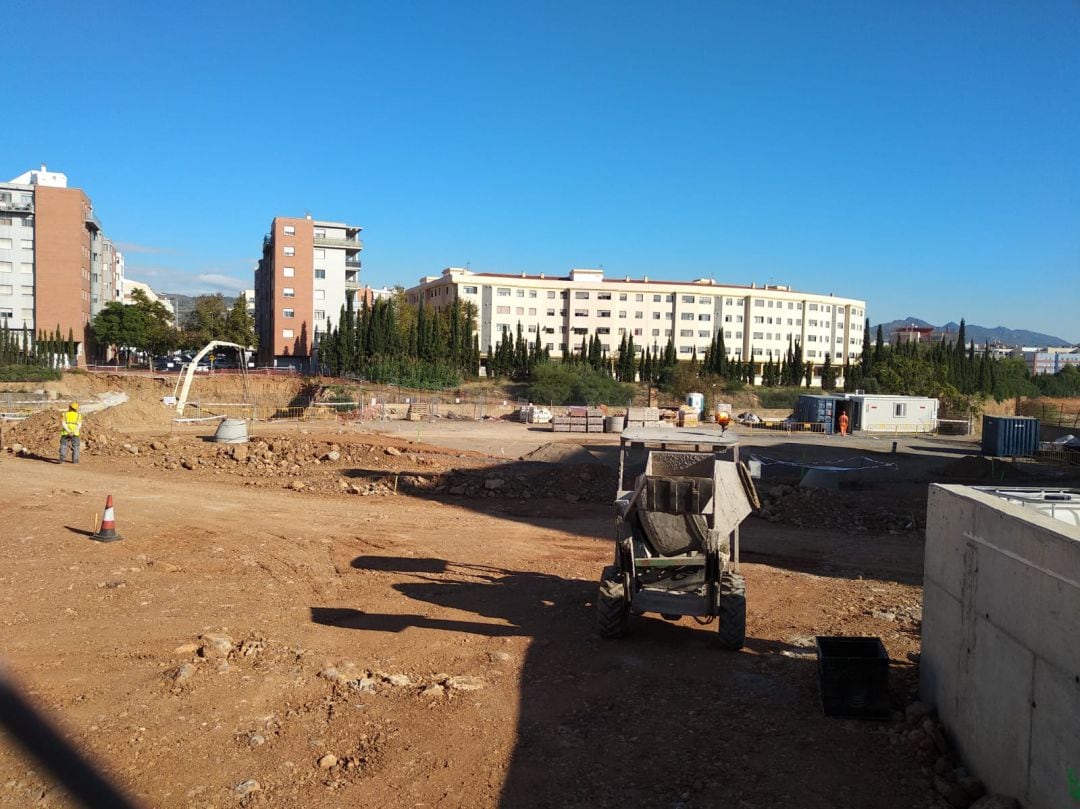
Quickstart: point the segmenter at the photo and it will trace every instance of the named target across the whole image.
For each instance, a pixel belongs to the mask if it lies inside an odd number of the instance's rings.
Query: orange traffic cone
[[[111,493],[107,498],[102,521],[97,533],[91,536],[92,539],[103,542],[109,542],[123,539],[115,530],[115,518],[113,500]]]

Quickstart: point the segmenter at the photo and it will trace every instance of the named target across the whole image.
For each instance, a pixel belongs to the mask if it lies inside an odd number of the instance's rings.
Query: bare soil
[[[878,635],[890,655],[892,705],[900,712],[914,697],[919,639],[925,481],[860,493],[828,493],[831,510],[864,515],[861,530],[793,523],[806,507],[784,508],[793,491],[773,493],[777,522],[753,517],[743,527],[749,638],[741,653],[719,650],[715,627],[643,616],[621,642],[597,639],[592,604],[600,571],[612,555],[610,446],[554,446],[522,425],[467,424],[446,433],[426,424],[420,436],[354,427],[261,429],[243,451],[165,429],[155,433],[134,412],[131,431],[124,431],[124,404],[88,428],[88,446],[80,466],[54,464],[56,434],[47,416],[4,433],[27,449],[0,455],[0,643],[9,674],[75,745],[148,807],[422,807],[868,807],[941,806],[925,755],[905,741],[904,724],[823,717],[813,647],[814,635]],[[73,806],[56,777],[25,756],[10,736],[0,736],[0,806]],[[120,541],[104,544],[90,540],[107,494],[114,495]]]

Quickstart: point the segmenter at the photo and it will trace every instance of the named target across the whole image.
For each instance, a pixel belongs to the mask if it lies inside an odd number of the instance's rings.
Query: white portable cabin
[[[851,429],[869,433],[932,433],[937,427],[939,402],[936,398],[892,395],[849,394],[845,397],[850,404],[849,416]],[[844,409],[844,404],[840,402],[840,408]]]

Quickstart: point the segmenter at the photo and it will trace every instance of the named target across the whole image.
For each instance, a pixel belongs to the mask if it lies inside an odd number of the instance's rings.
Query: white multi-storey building
[[[861,355],[867,306],[863,300],[795,291],[786,286],[728,286],[706,278],[687,282],[624,278],[605,278],[603,269],[573,269],[568,276],[479,273],[460,268],[447,268],[438,276],[426,276],[406,293],[410,303],[441,307],[456,299],[475,304],[481,352],[491,351],[502,333],[516,331],[519,321],[530,342],[540,333],[541,341],[554,356],[579,349],[583,338],[598,335],[610,354],[616,352],[624,336],[632,336],[638,354],[647,347],[661,349],[672,339],[680,359],[702,358],[718,330],[722,330],[729,359],[761,363],[784,358],[790,342],[800,341],[804,361],[820,366],[828,355],[834,366]]]

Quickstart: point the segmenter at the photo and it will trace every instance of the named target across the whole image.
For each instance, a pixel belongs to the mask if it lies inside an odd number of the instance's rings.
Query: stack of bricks
[[[627,412],[626,423],[626,428],[635,427],[657,427],[660,421],[660,412],[659,408],[653,407],[630,407]]]
[[[552,419],[552,430],[558,432],[569,432],[602,433],[604,429],[604,415],[602,410],[598,408],[579,406],[568,407],[566,415],[556,416]]]
[[[410,421],[420,421],[426,419],[429,415],[429,407],[428,403],[413,402],[415,403],[410,403],[407,414],[407,419]]]
[[[699,426],[699,413],[695,410],[684,407],[679,409],[678,423],[680,427],[695,427]]]

